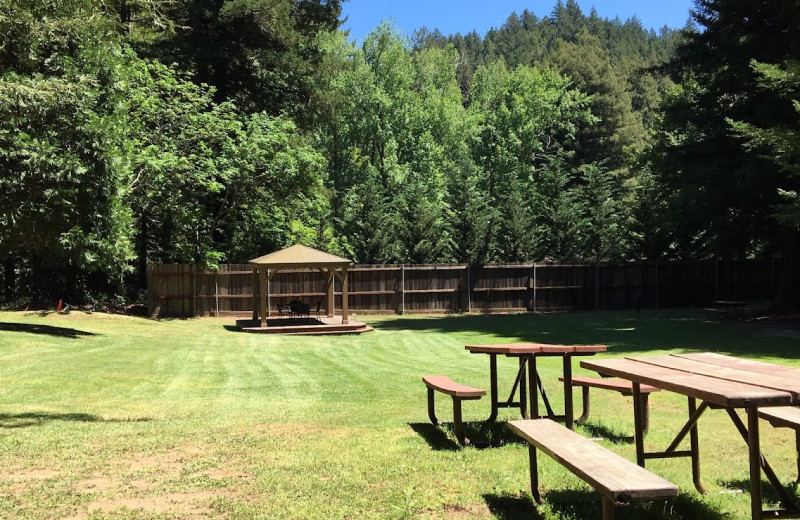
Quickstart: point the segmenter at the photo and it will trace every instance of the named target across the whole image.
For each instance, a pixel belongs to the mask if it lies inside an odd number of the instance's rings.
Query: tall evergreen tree
[[[770,161],[743,148],[741,139],[731,132],[727,120],[741,121],[759,126],[786,123],[796,116],[789,102],[777,95],[759,91],[757,76],[750,66],[751,59],[777,63],[800,56],[800,37],[795,29],[800,23],[800,5],[791,0],[775,0],[751,2],[736,0],[698,0],[694,19],[704,29],[688,33],[668,68],[674,80],[682,85],[665,106],[664,122],[655,162],[663,184],[673,194],[671,219],[674,223],[675,250],[698,256],[719,255],[726,258],[743,258],[780,248],[779,230],[771,210],[779,201],[777,187],[790,185],[785,173]]]

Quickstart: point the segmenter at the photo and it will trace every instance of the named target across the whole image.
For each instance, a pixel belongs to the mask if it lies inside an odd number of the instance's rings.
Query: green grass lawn
[[[800,340],[765,333],[753,323],[707,322],[690,310],[530,315],[429,317],[360,317],[376,330],[363,336],[279,337],[235,332],[232,319],[153,320],[101,314],[0,313],[0,518],[39,519],[132,518],[321,519],[401,518],[600,519],[600,497],[546,456],[540,457],[541,478],[548,504],[537,509],[530,499],[527,449],[501,428],[468,428],[475,438],[490,434],[500,447],[459,449],[451,431],[428,424],[422,375],[441,373],[468,385],[488,387],[488,357],[466,353],[464,344],[530,341],[557,343],[606,343],[611,356],[664,352],[710,350],[800,367]],[[649,461],[648,468],[681,487],[678,500],[641,503],[618,511],[622,519],[737,519],[749,516],[747,448],[723,411],[709,411],[700,422],[701,463],[708,496],[695,492],[687,459]],[[590,422],[578,432],[611,438],[600,443],[634,461],[631,399],[610,392],[594,391]],[[661,391],[651,396],[651,429],[646,441],[651,448],[664,448],[686,417],[684,398]],[[796,477],[794,434],[762,423],[762,445],[776,471],[787,483]],[[538,365],[556,407],[562,405],[557,382],[561,361],[544,358]],[[464,419],[475,422],[488,416],[488,399],[465,403]],[[514,361],[500,358],[501,387],[509,385],[514,373]],[[450,399],[438,399],[437,414],[446,421],[451,417]],[[510,410],[502,410],[501,419],[516,417]]]

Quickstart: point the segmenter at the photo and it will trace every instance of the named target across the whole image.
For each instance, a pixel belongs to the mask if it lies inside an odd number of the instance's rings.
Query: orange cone
[[[60,298],[59,302],[58,300],[57,311],[60,312],[63,310],[63,302]]]

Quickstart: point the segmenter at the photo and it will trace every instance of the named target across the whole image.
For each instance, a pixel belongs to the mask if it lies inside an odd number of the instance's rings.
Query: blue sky
[[[350,0],[343,3],[343,15],[350,17],[342,28],[351,30],[351,37],[361,42],[367,34],[385,19],[390,19],[410,37],[415,29],[425,26],[431,30],[437,28],[446,35],[458,32],[465,34],[475,29],[483,36],[489,28],[501,26],[511,12],[521,13],[526,8],[541,18],[550,14],[557,0]],[[682,28],[689,17],[689,9],[694,5],[692,0],[577,0],[583,12],[588,15],[592,7],[596,8],[599,16],[612,19],[618,16],[623,21],[637,15],[644,27],[657,29],[665,25],[675,28]]]

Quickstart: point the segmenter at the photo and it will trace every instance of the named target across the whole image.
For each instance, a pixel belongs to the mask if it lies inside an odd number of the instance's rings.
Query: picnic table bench
[[[435,376],[423,376],[422,380],[427,387],[427,396],[428,412],[429,418],[434,425],[438,426],[442,424],[436,417],[434,403],[434,395],[435,391],[443,393],[452,397],[453,403],[453,426],[454,432],[457,438],[462,445],[470,445],[471,441],[466,437],[463,431],[463,426],[461,405],[461,401],[466,400],[478,400],[486,394],[486,390],[467,386],[452,381],[449,377],[441,375]]]
[[[800,483],[800,408],[796,407],[765,407],[758,409],[759,417],[769,422],[774,427],[781,427],[793,429],[795,432],[795,440],[796,446],[798,474],[796,482]]]
[[[582,387],[582,415],[575,421],[581,423],[587,420],[590,412],[590,403],[589,388],[596,388],[610,390],[618,392],[624,396],[633,396],[633,386],[632,382],[618,379],[606,378],[573,377],[570,383],[573,387]],[[649,428],[649,394],[658,391],[658,388],[648,385],[641,385],[641,390],[642,397],[641,401],[643,421],[643,433],[646,434]],[[564,377],[560,377],[559,380],[564,382]]]
[[[544,503],[538,488],[537,448],[542,450],[578,477],[594,488],[602,497],[603,520],[613,520],[615,515],[615,506],[628,504],[630,501],[642,499],[666,499],[679,496],[677,486],[615,453],[548,419],[509,421],[508,426],[529,444],[531,491],[536,502]]]

